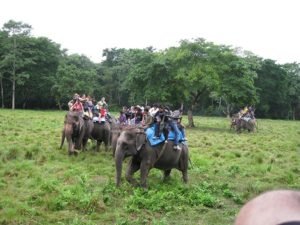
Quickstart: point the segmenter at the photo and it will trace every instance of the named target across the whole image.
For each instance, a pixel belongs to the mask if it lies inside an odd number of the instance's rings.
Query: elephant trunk
[[[68,144],[68,149],[69,153],[72,153],[74,150],[74,146],[72,138],[73,132],[73,128],[72,124],[67,123],[66,125],[65,123],[62,140],[62,145],[63,143],[63,141],[66,137]]]
[[[60,149],[62,149],[63,143],[64,145],[65,135],[65,130],[63,130],[62,133],[61,142]]]
[[[124,153],[120,150],[122,149],[117,148],[116,151],[115,157],[116,169],[116,185],[117,187],[120,186],[122,170],[122,165],[124,157]]]

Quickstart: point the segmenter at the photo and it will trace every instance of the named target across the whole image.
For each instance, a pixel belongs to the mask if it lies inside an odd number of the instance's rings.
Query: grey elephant
[[[239,132],[239,133],[243,130],[248,130],[248,132],[254,132],[256,130],[257,126],[256,119],[248,119],[250,120],[239,119],[236,123],[235,127],[237,132]]]
[[[97,141],[96,147],[96,151],[99,151],[100,149],[101,143],[103,142],[105,146],[105,151],[107,151],[110,143],[110,130],[111,128],[109,122],[101,123],[97,123],[99,122],[95,123],[93,129],[91,133],[91,139],[93,139]]]
[[[186,182],[188,181],[188,161],[189,155],[188,148],[185,144],[181,144],[181,150],[173,150],[173,141],[166,142],[153,146],[152,147],[146,137],[145,133],[143,129],[135,128],[130,128],[122,131],[117,141],[116,151],[115,155],[116,169],[116,185],[119,186],[121,181],[122,165],[123,160],[127,157],[132,156],[129,162],[126,173],[126,180],[133,184],[137,184],[136,180],[133,178],[133,174],[139,170],[141,171],[141,186],[147,189],[147,179],[149,171],[153,168],[156,168],[164,171],[164,179],[168,178],[172,169],[175,168],[182,172],[183,181]]]
[[[92,121],[88,119],[83,119],[81,113],[75,112],[68,112],[65,116],[64,123],[64,127],[62,133],[61,143],[60,148],[61,149],[64,143],[64,140],[67,139],[68,145],[68,151],[69,155],[76,154],[76,153],[75,149],[80,150],[85,150],[87,142],[91,134],[94,125]]]

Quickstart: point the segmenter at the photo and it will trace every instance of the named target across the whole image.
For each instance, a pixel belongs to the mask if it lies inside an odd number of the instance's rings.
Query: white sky
[[[95,62],[100,62],[102,58],[102,50],[106,48],[143,48],[151,46],[157,49],[163,49],[172,46],[177,46],[179,41],[183,39],[203,38],[216,44],[223,44],[248,50],[261,57],[275,60],[279,63],[285,63],[300,62],[300,25],[300,0],[295,0],[0,0],[0,27],[11,19],[29,24],[33,27],[32,34],[36,36],[45,36],[67,49],[69,53],[76,53],[85,55]]]

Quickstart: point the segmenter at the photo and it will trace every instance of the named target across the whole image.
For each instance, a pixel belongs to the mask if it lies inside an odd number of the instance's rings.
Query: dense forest
[[[179,46],[157,51],[153,46],[142,49],[131,49],[119,48],[105,49],[102,54],[104,60],[100,63],[94,63],[87,56],[76,54],[68,54],[66,49],[62,49],[60,45],[45,37],[35,37],[31,35],[31,25],[11,20],[4,24],[0,32],[0,80],[1,108],[50,109],[67,109],[67,103],[72,97],[75,92],[90,95],[98,100],[104,95],[112,109],[120,109],[123,105],[150,104],[158,102],[168,104],[173,108],[183,106],[185,112],[191,115],[195,114],[206,115],[229,115],[246,105],[253,105],[256,109],[256,116],[260,118],[300,119],[300,64],[293,62],[282,65],[271,59],[263,59],[248,51],[223,45],[218,45],[201,38],[190,40],[181,40]]]

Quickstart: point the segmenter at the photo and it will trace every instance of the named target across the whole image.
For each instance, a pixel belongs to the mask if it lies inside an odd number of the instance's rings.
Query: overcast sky
[[[216,44],[223,44],[242,48],[264,58],[269,58],[281,63],[300,62],[300,12],[300,0],[295,0],[0,0],[0,27],[11,19],[25,23],[33,26],[32,35],[37,36],[45,36],[67,49],[69,53],[76,53],[85,55],[95,62],[100,62],[103,48],[143,48],[151,46],[157,49],[163,49],[172,46],[178,46],[178,42],[183,39],[203,38]]]

